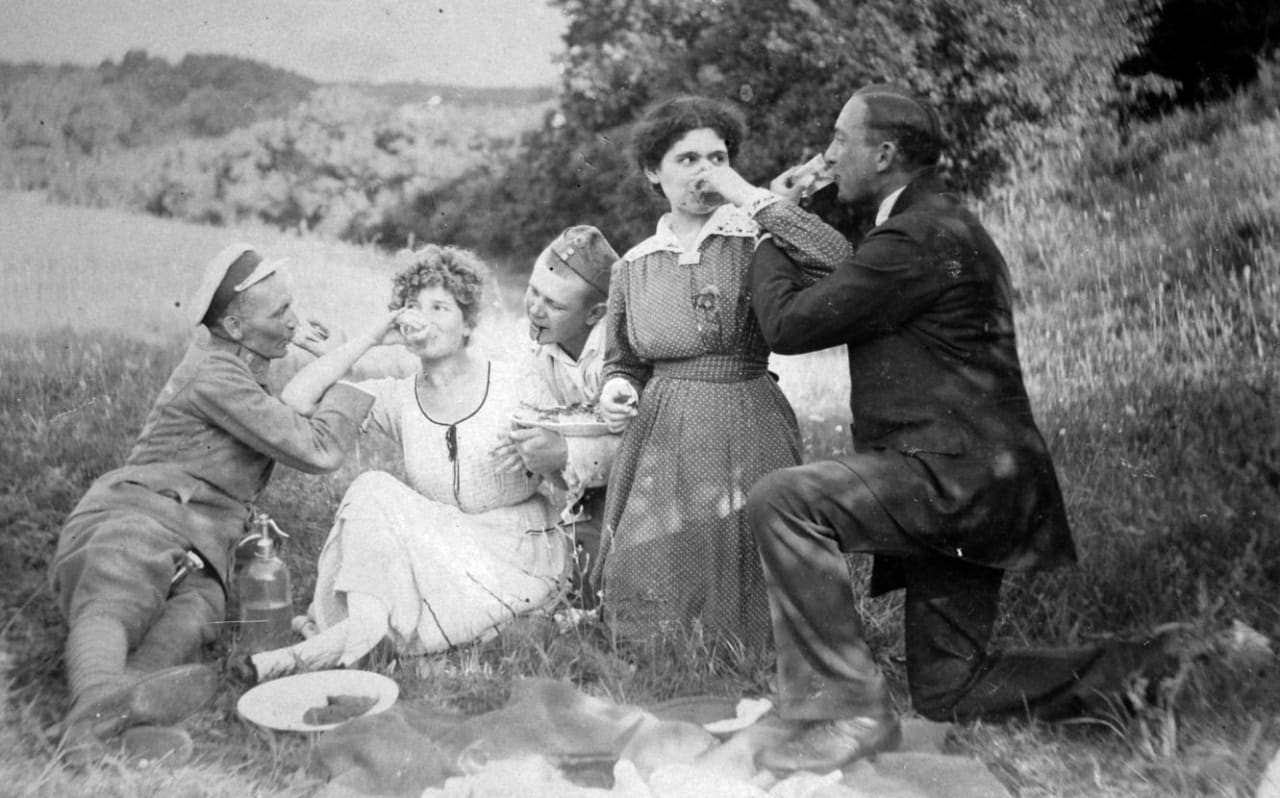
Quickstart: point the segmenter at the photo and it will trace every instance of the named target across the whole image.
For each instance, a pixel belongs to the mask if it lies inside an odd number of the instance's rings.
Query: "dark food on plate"
[[[563,424],[568,423],[604,423],[605,419],[599,413],[595,404],[575,404],[547,407],[537,407],[524,402],[523,406],[528,410],[531,420]]]
[[[332,695],[326,697],[327,704],[308,708],[303,716],[303,721],[310,725],[325,725],[339,723],[363,715],[376,704],[378,699],[374,697],[353,695]]]

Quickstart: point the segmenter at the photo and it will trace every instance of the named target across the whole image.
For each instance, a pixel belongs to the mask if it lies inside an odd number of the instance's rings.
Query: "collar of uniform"
[[[196,344],[207,351],[227,353],[244,363],[256,381],[263,386],[267,383],[267,374],[270,361],[263,357],[243,347],[237,342],[212,334],[202,327],[197,334]]]
[[[654,235],[631,248],[624,256],[624,260],[633,261],[652,253],[665,251],[678,253],[682,264],[696,263],[698,259],[698,250],[705,239],[713,235],[755,238],[759,233],[759,227],[751,217],[736,206],[725,204],[716,209],[700,231],[692,251],[686,253],[670,224],[670,213],[664,214],[658,221]]]
[[[878,209],[875,219],[875,226],[881,225],[890,217],[895,203],[907,187],[907,185],[903,185],[888,195],[881,203]]]
[[[590,355],[603,353],[605,341],[605,325],[598,321],[593,327],[578,358],[574,359],[558,344],[545,344],[533,343],[533,351],[536,356],[542,356],[574,366],[588,359]]]

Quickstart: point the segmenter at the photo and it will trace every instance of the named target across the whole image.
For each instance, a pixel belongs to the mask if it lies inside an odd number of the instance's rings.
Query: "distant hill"
[[[362,82],[342,84],[368,95],[396,106],[408,104],[432,103],[437,97],[444,101],[466,106],[481,105],[502,105],[525,106],[551,100],[555,94],[554,87],[471,87],[443,84],[407,82],[373,83]]]
[[[4,144],[11,148],[38,146],[86,154],[150,144],[179,137],[219,137],[234,129],[286,113],[308,97],[321,84],[295,73],[249,59],[213,54],[189,54],[174,65],[141,49],[128,51],[118,63],[108,59],[96,67],[0,62],[0,114],[4,119]]]
[[[0,61],[0,113],[11,133],[2,144],[51,146],[51,132],[79,127],[75,143],[87,154],[98,150],[140,146],[170,139],[218,137],[259,120],[286,115],[322,85],[345,86],[391,106],[445,102],[456,105],[527,106],[547,101],[555,95],[552,87],[473,87],[421,82],[358,82],[323,84],[305,76],[255,60],[216,54],[188,54],[175,64],[137,48],[126,53],[118,63],[109,59],[94,67]],[[37,142],[13,129],[31,127]]]
[[[187,139],[215,139],[264,120],[286,117],[326,85],[356,90],[377,103],[394,108],[410,104],[431,105],[528,107],[551,99],[553,88],[477,88],[415,82],[324,84],[290,71],[254,60],[218,54],[189,54],[175,64],[137,48],[128,52],[117,62],[109,59],[94,67],[76,65],[0,62],[0,186],[15,188],[46,188],[52,173],[122,150],[132,150]]]

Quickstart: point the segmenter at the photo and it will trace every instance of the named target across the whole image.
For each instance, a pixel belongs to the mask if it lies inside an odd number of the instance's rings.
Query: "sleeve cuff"
[[[742,206],[743,210],[750,216],[755,217],[760,211],[782,199],[781,197],[765,188],[761,187],[754,188],[749,196]]]

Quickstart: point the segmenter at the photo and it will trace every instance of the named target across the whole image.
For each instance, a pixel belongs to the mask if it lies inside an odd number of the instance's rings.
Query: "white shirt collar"
[[[906,184],[891,193],[885,198],[879,206],[875,221],[876,226],[883,224],[889,217],[896,201],[906,188]]]

